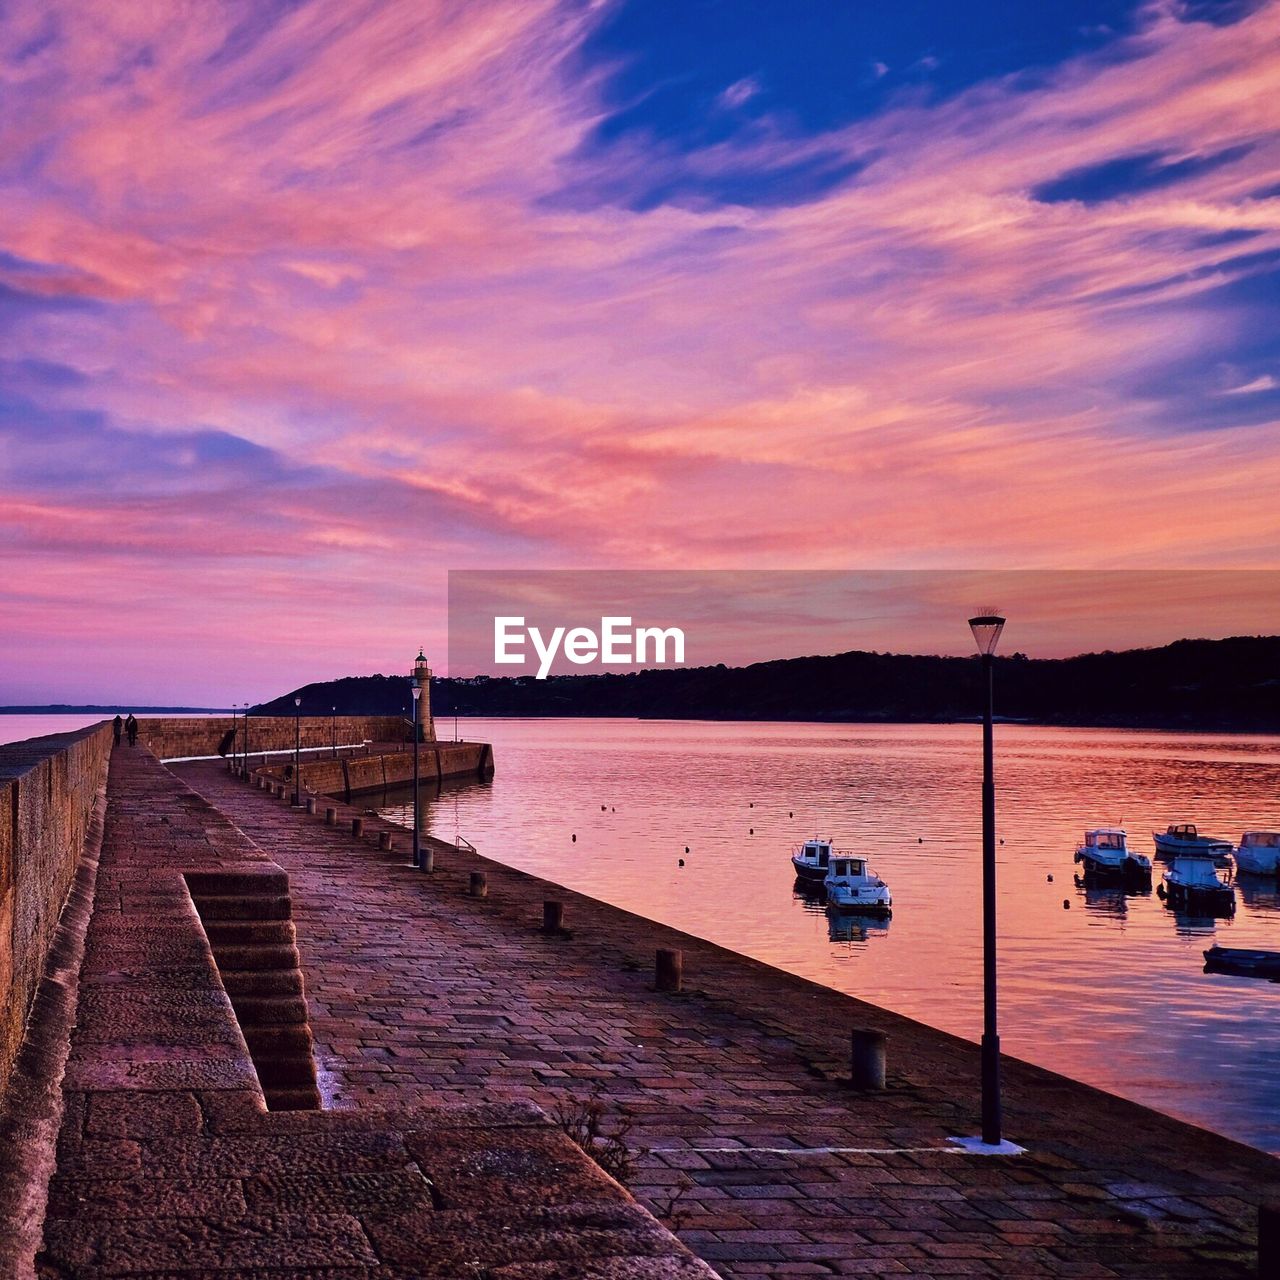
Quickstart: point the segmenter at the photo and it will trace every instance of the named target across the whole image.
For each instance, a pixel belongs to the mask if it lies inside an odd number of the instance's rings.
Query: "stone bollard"
[[[327,807],[325,811],[324,820],[326,825],[335,826],[337,819],[337,809],[333,807]]]
[[[381,851],[389,851],[393,849],[393,837],[391,831],[383,831],[379,833],[378,846]]]
[[[1259,1207],[1258,1218],[1258,1265],[1257,1274],[1260,1279],[1280,1276],[1280,1199],[1271,1199],[1262,1201]]]
[[[851,1032],[851,1084],[854,1089],[868,1091],[885,1089],[886,1036],[882,1031],[857,1029]]]
[[[306,804],[306,812],[310,815],[315,815],[317,811],[317,802],[315,796],[307,797]]]
[[[673,949],[657,949],[655,959],[655,986],[659,992],[680,992],[682,988],[682,951]]]
[[[351,820],[351,835],[354,839],[358,839],[362,837],[364,828],[364,821],[362,817],[353,817]]]
[[[470,896],[482,898],[487,896],[487,877],[485,872],[479,871],[472,871],[470,875],[469,892]]]
[[[555,900],[544,900],[543,907],[543,919],[542,932],[550,934],[556,934],[561,932],[563,928],[564,907],[562,902]]]
[[[431,874],[434,870],[434,849],[429,845],[420,845],[420,870],[424,873]]]
[[[284,797],[285,793],[285,788],[283,784],[277,783],[272,786],[272,794],[275,798],[280,799]]]

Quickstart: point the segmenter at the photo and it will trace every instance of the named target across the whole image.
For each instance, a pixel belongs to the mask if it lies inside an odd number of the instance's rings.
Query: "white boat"
[[[832,856],[836,853],[831,838],[815,838],[796,846],[793,850],[791,858],[797,877],[801,880],[820,883],[826,880]]]
[[[843,851],[835,851],[824,883],[828,904],[838,910],[885,916],[891,915],[892,901],[890,891],[883,880],[868,869],[866,859]]]
[[[1268,831],[1245,831],[1242,836],[1235,853],[1237,872],[1275,876],[1277,874],[1280,856],[1280,832]]]
[[[1231,842],[1199,834],[1194,823],[1169,824],[1165,833],[1152,832],[1158,856],[1172,857],[1182,854],[1212,855],[1222,866],[1224,859],[1232,853]]]
[[[1212,858],[1203,855],[1181,855],[1174,858],[1171,868],[1164,873],[1158,892],[1170,907],[1195,914],[1212,915],[1229,915],[1235,912],[1235,890],[1229,878],[1225,879],[1219,875]]]
[[[1098,828],[1084,832],[1084,841],[1075,851],[1075,862],[1083,865],[1086,874],[1092,873],[1099,876],[1124,877],[1134,879],[1149,879],[1152,872],[1151,860],[1147,856],[1128,849],[1126,830],[1119,828]]]

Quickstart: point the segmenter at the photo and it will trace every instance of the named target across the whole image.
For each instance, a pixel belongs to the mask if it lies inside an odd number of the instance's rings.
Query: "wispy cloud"
[[[735,126],[688,143],[632,128],[601,141],[609,65],[581,53],[604,8],[512,0],[462,5],[351,3],[86,6],[17,0],[0,17],[0,328],[20,383],[0,464],[0,529],[18,564],[7,588],[30,661],[59,675],[54,633],[74,647],[102,629],[64,601],[138,599],[126,629],[102,639],[100,670],[158,671],[144,635],[162,652],[236,601],[266,694],[291,675],[301,618],[315,624],[308,660],[378,668],[442,623],[443,569],[468,565],[1257,565],[1271,562],[1280,529],[1270,506],[1236,500],[1279,478],[1272,388],[1280,344],[1268,322],[1280,273],[1280,149],[1273,103],[1280,72],[1280,6],[1267,5],[1218,26],[1158,4],[1133,28],[1033,76],[991,76],[934,98],[886,73],[883,106],[827,128],[803,127],[749,75],[720,90]],[[176,697],[191,673],[175,661],[163,677]]]

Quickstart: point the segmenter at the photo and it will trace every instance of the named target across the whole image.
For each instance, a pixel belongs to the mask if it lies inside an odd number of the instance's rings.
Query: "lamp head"
[[[422,691],[420,683],[416,680],[412,682],[411,691],[415,704],[419,701]]]
[[[294,703],[295,707],[300,707],[302,700],[300,696],[294,696]]]
[[[993,655],[999,642],[1006,619],[992,610],[988,610],[968,620],[979,653],[985,656]]]

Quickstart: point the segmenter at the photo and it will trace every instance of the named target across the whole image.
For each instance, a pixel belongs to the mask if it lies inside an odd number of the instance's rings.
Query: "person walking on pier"
[[[121,741],[123,722],[122,718],[118,712],[112,721],[113,741],[113,746],[118,747]]]
[[[131,712],[125,722],[125,728],[129,745],[132,747],[136,745],[138,730],[138,722]]]

